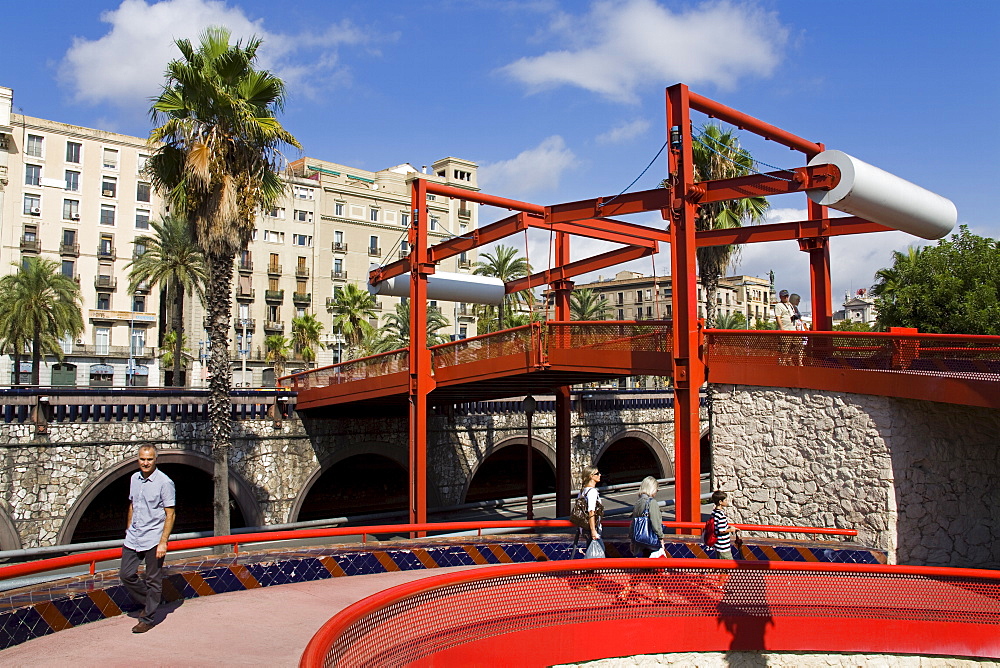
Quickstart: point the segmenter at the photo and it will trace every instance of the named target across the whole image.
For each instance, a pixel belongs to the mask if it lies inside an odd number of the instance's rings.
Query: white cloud
[[[778,64],[788,33],[773,13],[764,11],[751,4],[736,4],[728,1],[708,2],[687,10],[674,12],[651,0],[627,0],[623,2],[595,1],[586,15],[577,18],[561,13],[554,16],[551,28],[554,39],[561,39],[567,48],[520,59],[499,70],[535,90],[564,85],[574,85],[620,102],[637,102],[637,87],[664,86],[681,81],[691,84],[710,84],[731,89],[743,76],[768,76]]]
[[[338,64],[337,47],[343,44],[356,44],[366,41],[366,34],[346,21],[306,34],[292,35],[269,32],[264,27],[262,20],[250,20],[242,9],[217,0],[166,0],[148,3],[144,0],[124,0],[117,8],[102,13],[101,20],[110,26],[109,32],[97,39],[75,38],[60,65],[59,76],[62,83],[69,88],[75,101],[90,104],[108,103],[130,112],[147,109],[150,98],[159,93],[168,61],[181,56],[173,40],[186,38],[195,42],[206,27],[219,24],[230,29],[234,41],[256,35],[264,41],[258,56],[260,66],[274,71],[292,87],[307,94],[325,80],[345,76],[344,68]],[[294,62],[303,51],[310,51],[308,64]]]
[[[608,131],[596,137],[596,141],[600,144],[616,144],[628,141],[641,135],[649,129],[650,125],[649,121],[642,119],[637,119],[630,122],[620,124]]]
[[[557,134],[545,139],[536,147],[523,151],[512,159],[481,165],[478,171],[479,182],[485,191],[508,197],[520,197],[527,194],[554,190],[558,187],[562,174],[578,164],[577,156],[567,147],[563,138]]]

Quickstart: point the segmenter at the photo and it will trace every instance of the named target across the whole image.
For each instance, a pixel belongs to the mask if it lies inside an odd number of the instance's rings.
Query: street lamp
[[[530,395],[524,398],[522,403],[527,419],[527,436],[528,444],[527,455],[526,484],[527,488],[526,503],[526,519],[533,520],[533,471],[532,422],[537,403],[535,399]]]

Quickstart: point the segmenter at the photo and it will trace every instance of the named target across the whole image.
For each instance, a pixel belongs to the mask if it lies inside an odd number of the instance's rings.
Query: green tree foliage
[[[717,316],[716,321],[715,328],[720,329],[748,329],[745,316],[742,313],[736,312],[728,314],[724,314]]]
[[[320,337],[324,326],[312,313],[305,313],[304,315],[293,318],[291,325],[291,337],[294,348],[306,363],[310,364],[316,360],[316,349],[320,347]]]
[[[893,266],[876,272],[876,283],[872,289],[878,314],[877,327],[883,330],[892,327],[913,327],[927,333],[1000,335],[1000,241],[972,234],[964,224],[957,233],[917,252],[893,253]]]
[[[386,352],[406,348],[410,342],[410,302],[408,300],[395,305],[394,312],[386,315],[384,324],[372,346],[371,353]],[[448,337],[439,332],[450,323],[437,307],[429,307],[427,314],[427,340],[428,346],[437,345],[448,341]]]
[[[589,288],[574,289],[570,295],[570,312],[571,320],[589,321],[596,320],[605,320],[608,316],[610,310],[606,300]]]
[[[740,177],[753,173],[756,161],[747,150],[742,148],[734,130],[709,123],[702,126],[700,134],[692,146],[695,181],[704,181]],[[737,200],[701,204],[698,209],[696,229],[700,231],[706,230],[739,228],[746,224],[755,224],[762,221],[769,205],[765,197],[756,197]],[[706,327],[715,327],[718,284],[720,278],[726,274],[730,265],[738,256],[739,246],[702,246],[696,250],[699,277],[706,292]]]
[[[860,322],[853,322],[849,320],[845,320],[838,323],[833,326],[834,331],[868,332],[873,331],[871,327],[868,323]]]
[[[331,309],[333,313],[333,327],[344,337],[348,350],[347,359],[354,358],[362,348],[362,343],[371,338],[375,328],[368,321],[376,316],[376,305],[373,296],[353,283],[349,283],[340,290],[336,291]]]
[[[482,254],[483,259],[477,262],[474,274],[498,278],[505,283],[528,276],[532,269],[526,259],[519,256],[519,252],[516,248],[502,245],[497,245],[492,253],[487,252]],[[512,294],[506,294],[496,313],[496,325],[494,329],[487,325],[486,331],[496,331],[510,327],[509,318],[513,312],[521,307],[530,308],[534,302],[534,294],[529,290],[525,290]],[[488,315],[485,309],[480,309],[479,317],[484,317]]]
[[[765,317],[761,319],[757,319],[754,325],[753,330],[778,330],[778,323]]]
[[[136,248],[145,248],[126,267],[129,271],[129,291],[133,294],[141,283],[162,287],[167,292],[167,302],[171,304],[171,332],[182,332],[182,337],[174,336],[169,344],[164,338],[161,347],[172,345],[174,349],[165,365],[173,367],[173,385],[181,386],[182,366],[185,359],[181,349],[183,344],[183,303],[185,294],[194,293],[204,300],[204,287],[207,277],[204,258],[194,238],[190,225],[182,217],[168,216],[159,221],[150,222],[154,234],[140,236],[135,239]]]
[[[15,351],[15,379],[19,381],[20,353],[26,346],[30,347],[32,362],[31,384],[39,385],[40,366],[43,355],[53,355],[61,362],[64,354],[59,343],[59,338],[81,334],[84,330],[79,286],[72,278],[62,274],[57,262],[33,257],[25,260],[17,272],[0,278],[0,337],[6,349]]]
[[[191,351],[187,346],[187,339],[186,334],[181,333],[178,337],[176,330],[171,330],[165,334],[162,340],[162,345],[160,349],[160,356],[161,362],[164,367],[173,367],[177,374],[177,369],[182,367],[187,362],[193,360],[193,355]],[[176,366],[175,362],[175,356],[180,350],[181,364]],[[175,381],[175,386],[181,383]],[[180,344],[178,347],[178,339]]]
[[[292,351],[289,340],[281,334],[275,334],[266,336],[264,341],[265,349],[265,360],[273,364],[275,369],[275,375],[278,377],[284,375],[284,367],[290,356]]]
[[[193,227],[195,240],[205,256],[207,271],[206,299],[211,343],[209,397],[210,442],[214,465],[213,523],[216,535],[229,534],[228,455],[232,440],[230,393],[231,377],[229,342],[234,256],[250,242],[258,213],[273,206],[284,190],[282,148],[288,145],[301,149],[296,139],[282,127],[276,116],[285,99],[285,83],[267,71],[255,67],[261,41],[256,37],[230,44],[230,30],[212,26],[204,31],[197,46],[185,38],[174,41],[182,57],[168,63],[163,91],[152,102],[151,113],[155,126],[149,138],[159,146],[146,165],[152,181],[174,210],[184,216]]]

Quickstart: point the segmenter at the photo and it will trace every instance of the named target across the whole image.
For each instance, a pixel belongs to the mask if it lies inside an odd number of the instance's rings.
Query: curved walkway
[[[132,616],[123,615],[90,623],[32,640],[0,652],[0,664],[6,667],[91,666],[106,668],[131,666],[297,666],[301,653],[316,630],[339,610],[378,591],[407,582],[440,574],[440,568],[328,579],[182,600],[161,607],[159,614],[164,620],[146,634],[136,635],[129,630],[137,622]],[[451,569],[485,568],[490,566],[459,566]]]

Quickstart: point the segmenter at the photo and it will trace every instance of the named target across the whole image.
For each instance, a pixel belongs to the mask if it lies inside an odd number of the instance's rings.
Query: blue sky
[[[1000,3],[981,1],[946,3],[921,1],[755,2],[476,0],[281,3],[192,0],[12,3],[6,8],[5,63],[0,70],[0,84],[15,89],[14,109],[32,116],[144,136],[148,133],[147,99],[158,91],[166,61],[176,55],[173,37],[195,37],[206,24],[225,24],[236,34],[264,37],[263,62],[288,80],[289,98],[283,121],[313,156],[374,170],[408,162],[418,167],[450,154],[480,163],[480,184],[487,192],[547,204],[618,193],[647,166],[664,141],[663,90],[676,82],[812,140],[846,152],[954,200],[962,222],[978,234],[1000,237],[995,198],[1000,148],[996,125],[1000,88],[997,78]],[[926,241],[895,232],[832,241],[834,299],[872,284],[874,271],[891,263],[891,251]],[[735,272],[764,276],[773,269],[777,284],[808,297],[807,257],[791,242],[745,247]],[[802,165],[799,155],[747,136],[744,143],[762,161],[785,168]],[[804,197],[772,198],[772,220],[803,219]],[[536,269],[547,265],[548,234],[530,237],[528,255]],[[654,188],[667,169],[662,155],[633,189]],[[648,274],[654,269],[647,258],[627,267]],[[666,251],[656,258],[657,273],[669,271]],[[656,214],[631,218],[639,223],[662,224]],[[573,256],[600,250],[592,244],[580,243]]]

